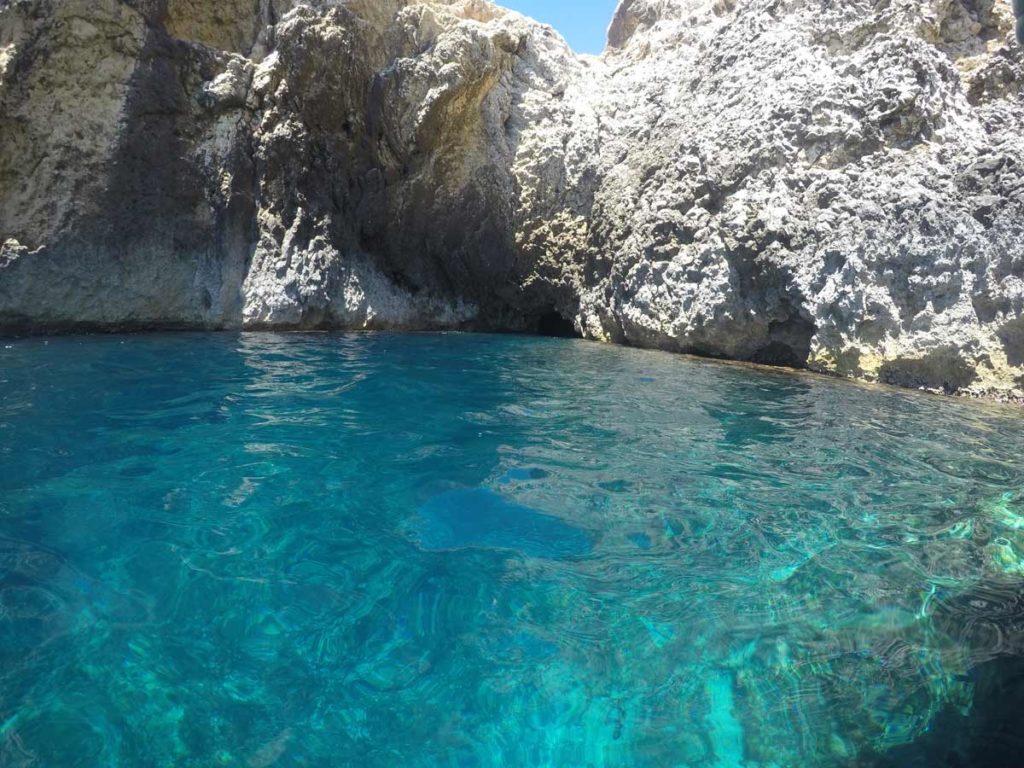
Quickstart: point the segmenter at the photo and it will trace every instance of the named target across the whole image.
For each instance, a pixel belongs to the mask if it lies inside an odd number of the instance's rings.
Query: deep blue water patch
[[[650,549],[652,545],[651,538],[647,533],[641,532],[635,532],[627,534],[627,538],[640,549],[645,550]]]
[[[541,469],[533,467],[513,467],[506,471],[499,481],[501,483],[508,483],[523,482],[535,480],[540,480],[548,477],[549,473]]]
[[[184,335],[9,340],[0,345],[0,766],[186,766],[528,767],[1017,766],[1024,747],[1024,432],[1020,410],[566,340],[452,335]]]
[[[533,557],[558,558],[586,555],[592,548],[591,538],[587,532],[571,526],[555,517],[507,500],[491,490],[481,488],[444,493],[431,499],[420,509],[420,517],[415,526],[417,541],[426,550],[442,550],[476,547],[509,550]]]

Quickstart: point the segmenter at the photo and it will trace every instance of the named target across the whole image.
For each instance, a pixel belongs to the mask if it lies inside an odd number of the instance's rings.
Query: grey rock
[[[290,328],[446,328],[532,330],[557,312],[587,338],[811,369],[907,386],[1008,398],[1024,396],[1024,114],[1019,97],[1024,71],[1007,0],[622,0],[611,24],[608,49],[602,57],[575,56],[552,29],[480,0],[15,0],[0,7],[0,267],[0,326],[8,331],[127,327]]]

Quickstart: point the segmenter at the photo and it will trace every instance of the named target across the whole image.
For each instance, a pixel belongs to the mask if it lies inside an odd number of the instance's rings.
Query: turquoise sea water
[[[666,766],[913,766],[1012,765],[1024,751],[1018,663],[1024,646],[1024,412],[1014,409],[567,340],[453,335],[181,335],[0,341],[0,766]]]

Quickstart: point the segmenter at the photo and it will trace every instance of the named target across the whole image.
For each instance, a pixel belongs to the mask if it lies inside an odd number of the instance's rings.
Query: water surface
[[[1011,765],[1024,750],[1024,453],[1020,410],[566,340],[452,335],[185,335],[14,340],[0,343],[0,766],[698,766]]]

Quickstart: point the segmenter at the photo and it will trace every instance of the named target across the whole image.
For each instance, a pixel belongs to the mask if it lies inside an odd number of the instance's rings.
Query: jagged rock
[[[1009,397],[1024,396],[1024,111],[1019,98],[1024,71],[1007,0],[622,0],[609,29],[609,48],[602,57],[575,56],[551,29],[480,0],[13,0],[0,8],[0,242],[0,326],[12,331],[80,327],[337,327],[531,329],[558,312],[588,338],[821,370],[908,386]]]

